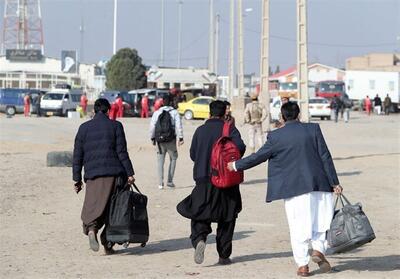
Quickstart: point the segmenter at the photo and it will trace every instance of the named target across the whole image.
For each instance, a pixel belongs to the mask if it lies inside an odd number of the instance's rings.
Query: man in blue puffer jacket
[[[86,184],[86,192],[81,217],[83,224],[83,231],[89,238],[90,248],[94,251],[99,251],[99,244],[97,240],[97,232],[103,225],[105,226],[100,237],[106,254],[113,254],[113,249],[107,246],[105,234],[107,223],[107,215],[109,204],[109,200],[114,190],[116,177],[120,176],[127,177],[129,182],[134,183],[134,171],[127,150],[126,140],[123,127],[120,122],[109,119],[108,114],[110,107],[109,102],[105,99],[99,98],[94,105],[95,115],[92,120],[86,122],[81,125],[76,136],[73,154],[73,179],[75,182],[75,190],[77,194],[82,188],[82,168],[84,168],[84,180]]]

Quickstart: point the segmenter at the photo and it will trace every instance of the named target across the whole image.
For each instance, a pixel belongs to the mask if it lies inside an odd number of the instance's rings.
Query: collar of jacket
[[[108,116],[102,112],[99,112],[95,114],[93,118],[93,119],[104,118],[108,118]]]
[[[224,122],[224,120],[219,118],[211,118],[206,121],[207,122]]]
[[[287,121],[286,120],[285,125],[295,124],[299,124],[301,122],[298,120],[289,120],[291,121]]]

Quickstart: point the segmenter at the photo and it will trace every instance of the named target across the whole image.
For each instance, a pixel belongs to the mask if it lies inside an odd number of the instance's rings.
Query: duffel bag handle
[[[129,184],[129,185],[133,186],[138,193],[142,195],[143,195],[136,185],[135,183],[133,183]]]
[[[335,210],[337,207],[337,206],[339,199],[342,205],[343,208],[345,205],[345,203],[349,205],[351,205],[351,204],[347,198],[342,194],[341,194],[337,196],[336,199],[334,207]]]

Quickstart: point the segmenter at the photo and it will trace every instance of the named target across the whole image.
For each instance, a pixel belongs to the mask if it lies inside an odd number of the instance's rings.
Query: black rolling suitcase
[[[147,197],[141,193],[135,184],[131,185],[124,183],[120,186],[118,182],[116,188],[111,198],[108,219],[109,225],[107,226],[106,233],[106,239],[110,248],[115,244],[123,244],[125,248],[128,247],[129,243],[140,243],[142,247],[145,247],[149,237],[149,230],[147,210]],[[135,188],[136,192],[132,189],[132,185]]]

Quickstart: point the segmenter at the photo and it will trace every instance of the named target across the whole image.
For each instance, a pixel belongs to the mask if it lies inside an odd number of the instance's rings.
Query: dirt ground
[[[193,251],[188,237],[190,233],[190,221],[180,216],[175,209],[177,203],[191,192],[193,186],[191,162],[188,153],[192,133],[203,121],[184,121],[185,144],[180,149],[175,179],[176,189],[158,190],[156,175],[156,153],[148,138],[149,119],[123,119],[130,154],[136,173],[137,185],[149,197],[150,239],[146,247],[132,245],[127,249],[117,246],[117,254],[105,257],[101,251],[96,253],[89,250],[87,237],[82,234],[80,216],[85,191],[77,195],[73,190],[71,168],[46,168],[46,154],[50,151],[72,150],[74,137],[78,127],[84,120],[75,120],[55,117],[51,118],[26,118],[19,116],[9,119],[0,114],[1,142],[0,193],[0,278],[264,278],[296,278],[296,268],[291,252],[288,229],[282,201],[266,204],[266,163],[245,173],[245,182],[241,187],[243,209],[238,218],[234,237],[232,258],[233,264],[229,266],[218,266],[214,232],[208,239],[204,264],[196,265],[193,260]],[[329,278],[400,278],[400,115],[368,117],[354,112],[350,123],[326,121],[319,121],[334,160],[341,183],[348,198],[353,202],[361,202],[375,230],[377,238],[372,242],[350,253],[328,256],[336,271],[329,274],[319,274],[315,272],[314,277]],[[247,134],[247,127],[239,126],[245,139]],[[315,271],[317,267],[311,263],[311,270]]]

